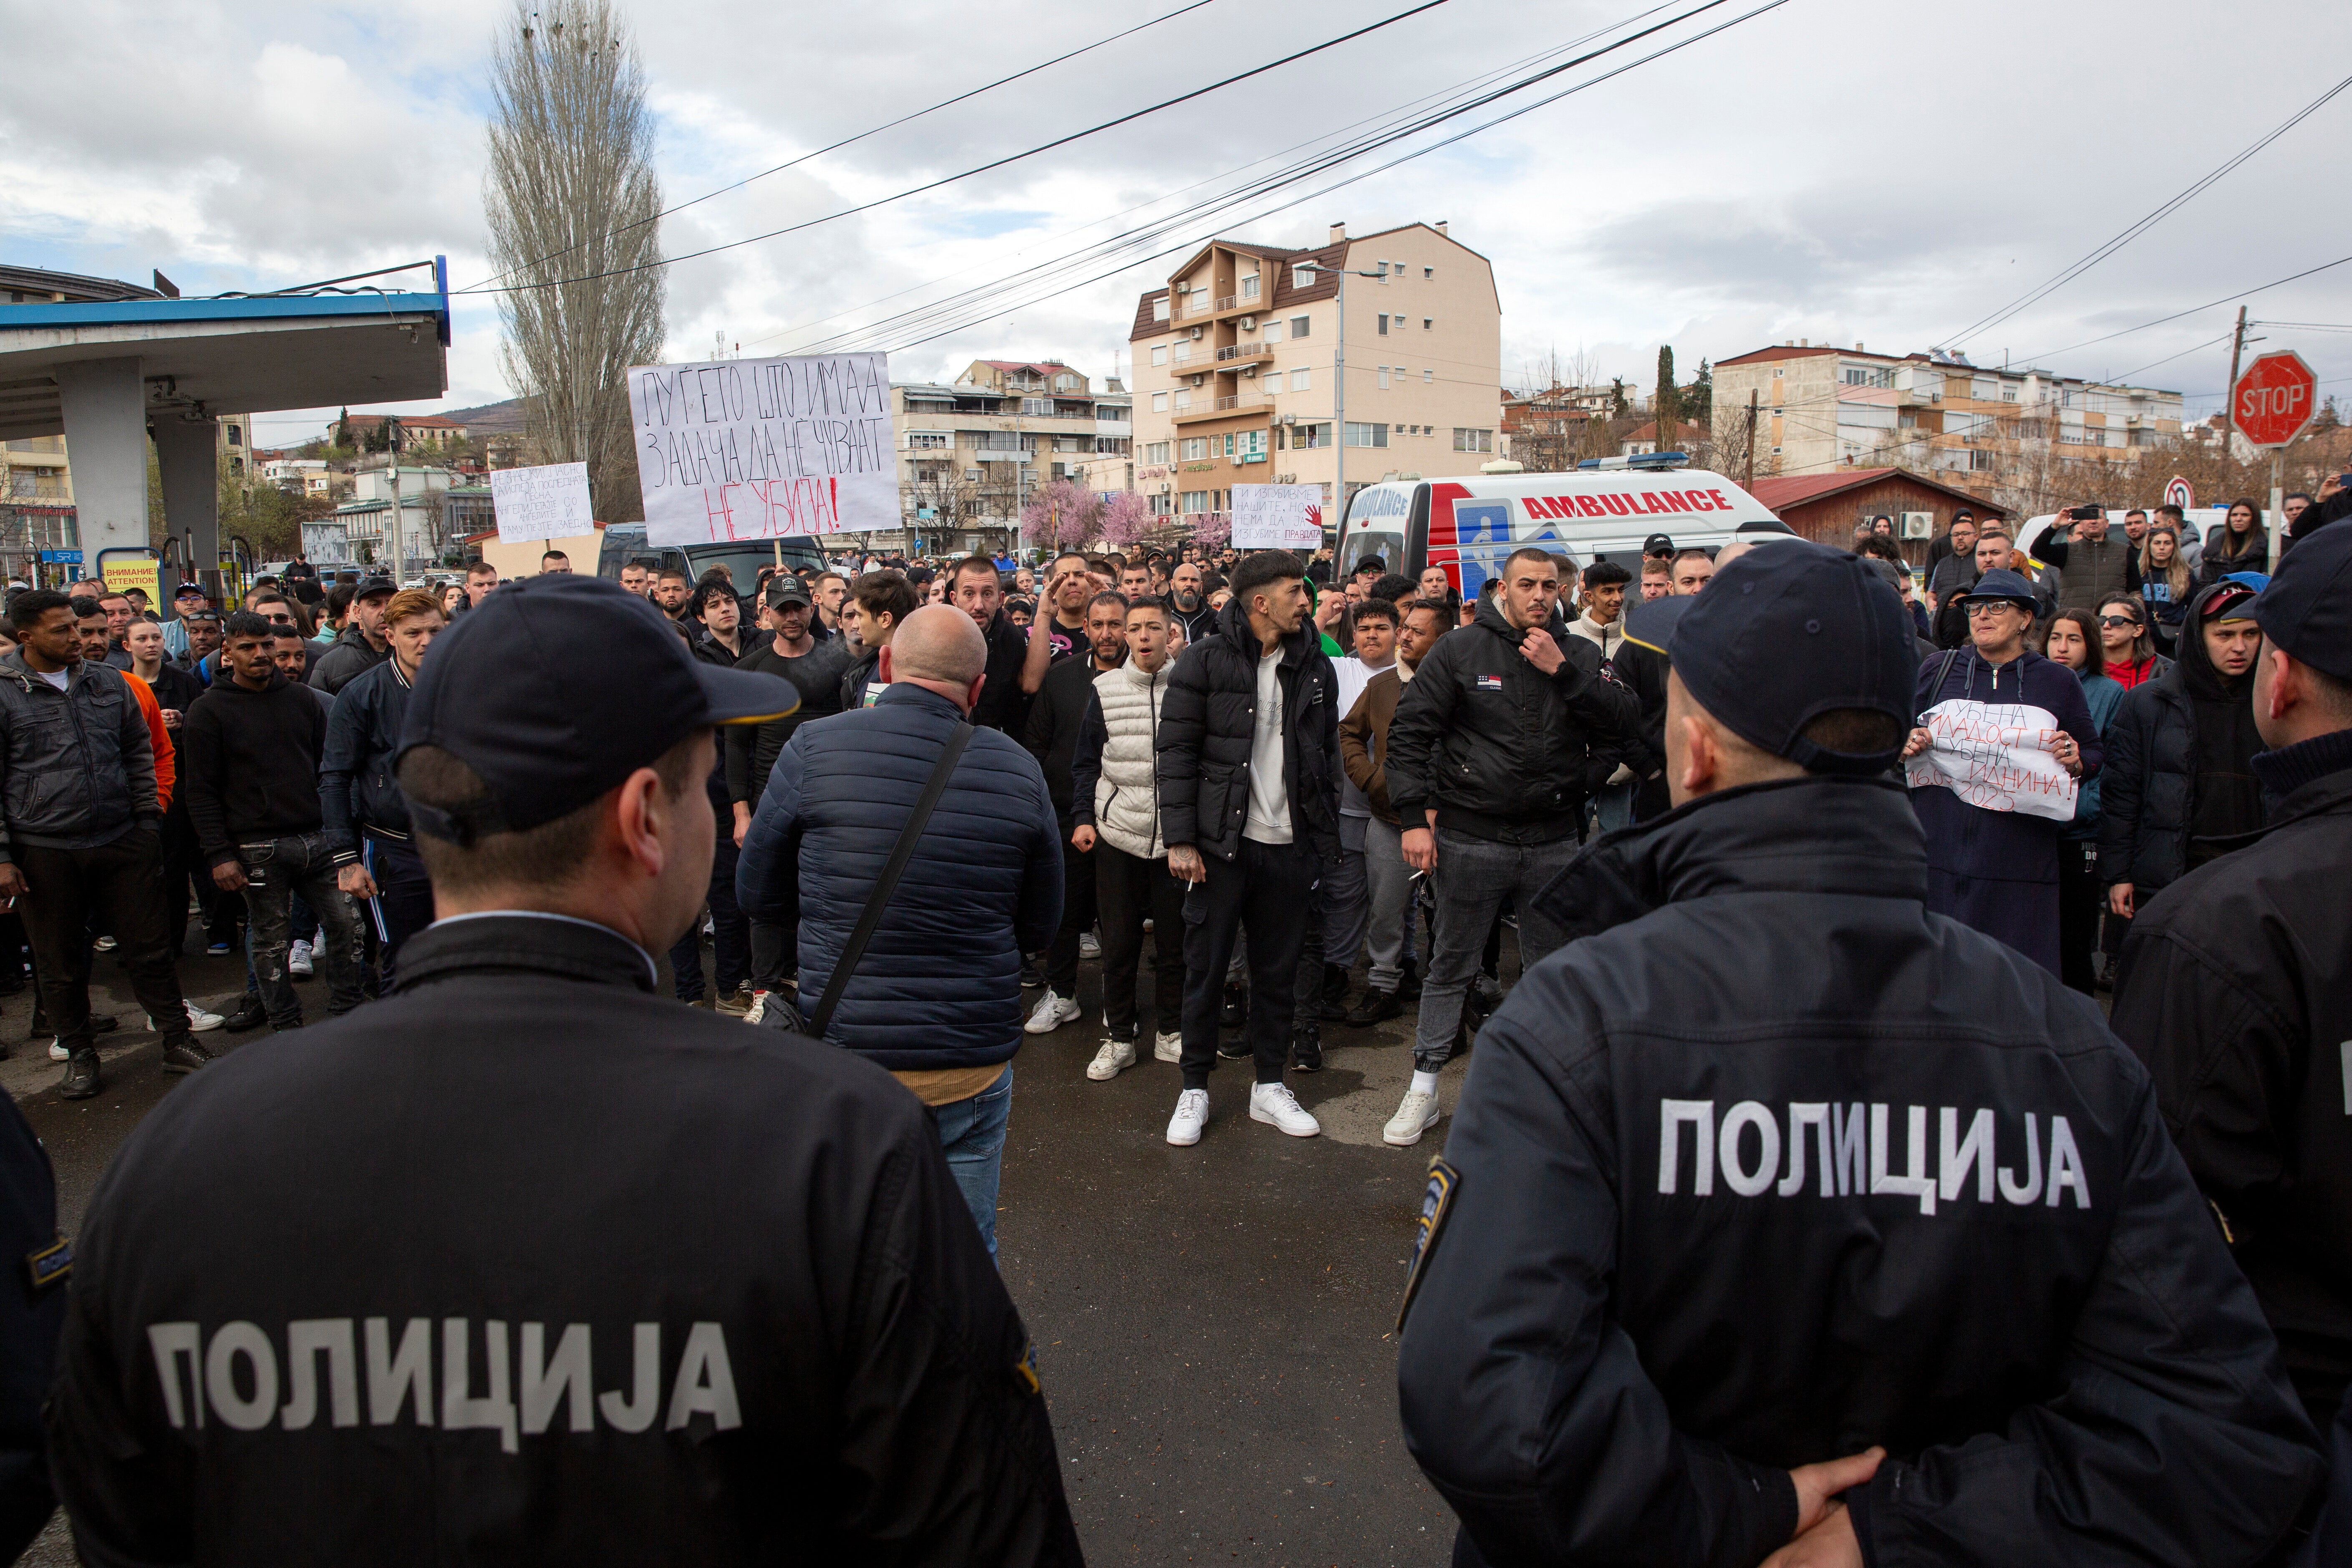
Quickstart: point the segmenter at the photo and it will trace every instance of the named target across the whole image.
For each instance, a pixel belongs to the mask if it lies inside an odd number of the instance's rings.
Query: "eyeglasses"
[[[1997,612],[2021,608],[2008,601],[1990,601],[1980,603],[1970,603],[1965,606],[1969,618],[1990,616]]]
[[[2098,624],[2105,628],[2137,627],[2143,624],[2139,620],[2127,616],[2101,616]]]
[[[278,613],[269,615],[266,617],[272,625],[282,626],[292,626],[294,622],[291,614]]]

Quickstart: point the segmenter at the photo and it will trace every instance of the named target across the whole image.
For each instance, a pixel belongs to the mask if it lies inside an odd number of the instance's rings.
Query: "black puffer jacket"
[[[1558,671],[1546,676],[1520,652],[1526,633],[1511,626],[1492,599],[1481,604],[1473,625],[1446,634],[1423,658],[1401,699],[1391,731],[1387,773],[1391,801],[1407,829],[1425,825],[1424,810],[1436,809],[1439,826],[1482,839],[1548,843],[1577,833],[1591,742],[1638,737],[1639,705],[1590,642],[1568,633],[1565,620],[1555,614],[1549,631],[1564,656]]]
[[[1538,898],[1572,939],[1526,974],[1486,1027],[1433,1190],[1442,1200],[1414,1264],[1399,1353],[1401,1415],[1409,1447],[1491,1563],[1654,1563],[1749,1568],[1789,1538],[1797,1513],[1789,1468],[1885,1444],[1889,1458],[1845,1499],[1867,1563],[2250,1564],[2274,1552],[2325,1473],[2313,1431],[2281,1372],[2275,1342],[2165,1130],[2146,1070],[2051,973],[1990,938],[1927,911],[1924,836],[1901,789],[1885,782],[1801,779],[1716,794],[1597,842]]]
[[[2105,884],[2132,883],[2139,900],[2179,879],[2191,868],[2192,826],[2197,812],[2198,720],[2192,681],[2219,682],[2200,636],[2198,610],[2210,587],[2191,598],[2183,620],[2179,658],[2158,675],[2126,691],[2105,734],[2105,766],[2102,777],[2099,874]]]
[[[1154,744],[1163,841],[1232,861],[1239,853],[1248,803],[1259,645],[1236,598],[1221,610],[1215,634],[1187,646],[1173,668]],[[1312,624],[1284,637],[1277,677],[1283,696],[1285,781],[1295,840],[1310,843],[1325,865],[1337,865],[1341,852],[1337,818],[1339,779],[1336,675]]]

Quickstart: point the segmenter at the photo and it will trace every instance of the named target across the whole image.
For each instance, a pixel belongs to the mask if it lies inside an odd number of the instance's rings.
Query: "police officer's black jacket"
[[[124,1144],[89,1207],[49,1420],[56,1470],[89,1563],[1076,1563],[1079,1558],[1024,1329],[971,1225],[921,1105],[880,1070],[844,1051],[681,1008],[655,995],[652,961],[604,928],[542,917],[496,915],[436,924],[404,948],[397,990],[378,1005],[226,1057],[173,1093]]]
[[[2344,869],[2352,863],[2352,731],[2340,731],[2254,758],[2264,783],[2284,784],[2264,830],[2210,843],[2230,852],[2180,879],[2142,908],[2124,945],[2112,1021],[2115,1029],[2147,1063],[2168,1124],[2192,1173],[2227,1223],[2232,1250],[2280,1338],[2287,1369],[2315,1423],[2326,1424],[2352,1383],[2352,1121],[2347,1041],[2352,1041],[2352,911]]]
[[[1248,802],[1260,644],[1237,597],[1223,606],[1216,633],[1186,647],[1172,667],[1154,743],[1163,844],[1193,846],[1202,853],[1232,861],[1240,853]],[[1338,825],[1339,761],[1336,675],[1311,621],[1282,637],[1276,675],[1283,703],[1285,782],[1295,841],[1310,845],[1325,866],[1338,865],[1341,851]]]
[[[2322,1474],[2315,1434],[2286,1384],[2272,1336],[2164,1130],[2147,1075],[2087,1001],[1994,940],[1927,911],[1923,837],[1897,785],[1807,778],[1724,792],[1597,841],[1539,897],[1574,936],[1526,975],[1484,1029],[1436,1184],[1448,1193],[1420,1255],[1401,1345],[1402,1417],[1413,1453],[1491,1562],[1752,1565],[1788,1539],[1797,1513],[1787,1468],[1885,1445],[1891,1457],[1847,1501],[1871,1563],[2251,1563],[2281,1541]]]
[[[1570,633],[1557,614],[1547,629],[1564,658],[1557,670],[1547,676],[1520,652],[1527,633],[1510,625],[1493,598],[1480,604],[1473,625],[1444,634],[1424,657],[1402,692],[1391,731],[1387,773],[1391,798],[1406,829],[1427,826],[1424,810],[1436,808],[1438,826],[1483,839],[1543,842],[1577,834],[1589,742],[1597,735],[1618,738],[1635,734],[1639,709],[1633,694],[1607,671],[1597,647]]]

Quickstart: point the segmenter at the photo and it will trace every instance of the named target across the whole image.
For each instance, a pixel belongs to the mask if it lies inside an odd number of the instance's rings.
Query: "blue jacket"
[[[411,685],[401,675],[396,662],[388,658],[346,684],[332,700],[320,773],[321,816],[338,866],[357,860],[362,833],[406,839],[410,835],[409,815],[394,770]]]
[[[826,1038],[895,1071],[979,1067],[1010,1059],[1022,1038],[1021,953],[1048,946],[1061,917],[1063,875],[1058,822],[1038,763],[1012,737],[985,727],[975,731],[827,1030]],[[919,686],[892,684],[874,705],[801,725],[778,756],[742,847],[736,876],[739,902],[751,919],[798,925],[801,1005],[812,1013],[889,853],[960,716],[952,702]]]

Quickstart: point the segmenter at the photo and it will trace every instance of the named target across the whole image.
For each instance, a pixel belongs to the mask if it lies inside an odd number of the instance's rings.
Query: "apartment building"
[[[1132,330],[1136,487],[1162,516],[1227,511],[1234,484],[1277,482],[1319,485],[1329,506],[1344,472],[1348,494],[1394,474],[1475,473],[1496,455],[1500,414],[1500,309],[1489,261],[1450,237],[1443,223],[1408,225],[1355,239],[1335,224],[1324,247],[1297,250],[1220,238],[1206,244],[1139,302]]]
[[[2026,367],[1979,367],[1943,351],[1892,356],[1794,341],[1716,363],[1713,408],[1717,450],[1744,449],[1750,398],[1758,409],[1752,445],[1757,476],[1821,474],[1842,468],[1906,467],[1977,493],[1990,493],[2005,469],[2039,456],[2069,462],[2128,461],[2138,447],[2178,445],[2183,433],[2181,393],[2095,383]]]
[[[898,453],[903,511],[911,527],[1006,529],[1014,525],[1028,493],[1055,479],[1073,479],[1094,489],[1127,489],[1132,429],[1129,398],[1117,379],[1097,391],[1093,380],[1063,362],[974,361],[951,383],[901,383],[892,384],[894,439]],[[1113,474],[1122,481],[1116,486],[1099,482]]]

